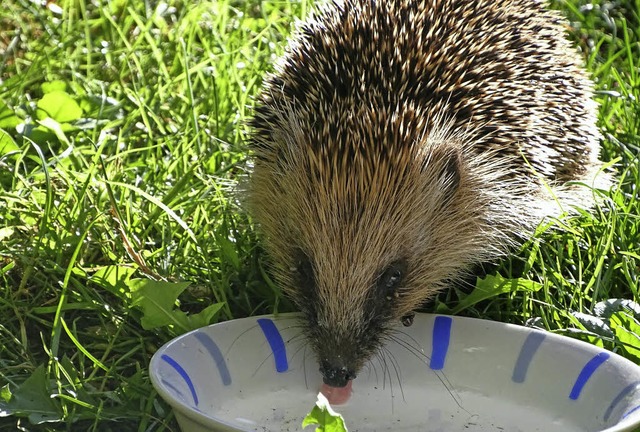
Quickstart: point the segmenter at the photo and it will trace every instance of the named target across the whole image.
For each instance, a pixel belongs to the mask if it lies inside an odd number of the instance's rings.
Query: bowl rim
[[[238,430],[238,426],[218,417],[212,417],[180,400],[167,390],[165,385],[161,383],[156,373],[162,352],[166,351],[170,346],[191,335],[204,329],[230,325],[235,322],[253,320],[264,318],[277,320],[297,318],[303,315],[299,312],[287,312],[283,313],[258,315],[219,322],[186,332],[164,343],[153,355],[149,364],[149,376],[154,388],[162,398],[166,402],[175,410],[192,421],[206,427],[225,427],[231,430]],[[576,339],[539,328],[478,318],[431,313],[416,312],[416,316],[431,317],[445,316],[455,320],[464,321],[471,324],[475,323],[512,332],[520,333],[541,332],[555,344],[569,342],[593,354],[604,352],[608,353],[613,361],[621,363],[622,367],[640,369],[640,366],[628,359],[610,350]],[[640,416],[637,421],[626,424],[619,423],[598,432],[632,432],[636,426],[640,426]]]

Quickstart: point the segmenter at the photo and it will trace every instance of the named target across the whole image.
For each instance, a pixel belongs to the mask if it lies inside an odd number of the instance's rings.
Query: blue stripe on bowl
[[[174,368],[174,369],[183,379],[186,383],[188,387],[191,392],[194,402],[197,407],[198,403],[198,397],[194,386],[187,372],[183,369],[181,365],[172,358],[166,354],[161,355],[161,359]]]
[[[518,383],[522,383],[525,381],[527,372],[533,358],[533,357],[546,337],[544,333],[539,331],[532,331],[527,337],[523,345],[522,346],[512,374],[512,381]]]
[[[639,410],[640,410],[640,405],[639,405],[626,412],[622,417],[622,419],[624,419],[631,415],[633,413]]]
[[[569,398],[573,400],[577,400],[578,399],[583,388],[588,381],[596,370],[611,356],[605,352],[601,352],[588,361],[583,368],[578,376],[574,385],[570,393]]]
[[[279,372],[284,372],[288,370],[288,364],[285,344],[279,331],[271,319],[261,318],[257,320],[257,321],[264,334],[270,346],[274,356],[276,371]]]
[[[213,339],[209,335],[201,331],[194,333],[195,338],[204,346],[215,362],[219,372],[221,380],[225,386],[230,385],[232,381],[228,367],[220,349]]]
[[[624,388],[620,392],[613,400],[605,412],[603,419],[606,423],[611,415],[614,409],[618,404],[622,400],[626,397],[636,392],[640,387],[640,381],[635,381]]]
[[[434,323],[432,341],[432,350],[430,362],[430,368],[433,370],[442,370],[444,367],[450,341],[451,328],[453,319],[447,316],[436,316]]]

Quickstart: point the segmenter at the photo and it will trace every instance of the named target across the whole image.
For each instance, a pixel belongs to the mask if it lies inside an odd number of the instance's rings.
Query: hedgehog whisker
[[[412,336],[408,333],[402,330],[394,330],[396,331],[392,333],[391,332],[389,336],[397,338],[399,338],[398,335],[400,335],[405,336],[411,340],[415,345],[414,347],[417,351],[424,352],[424,351],[419,341]]]
[[[455,390],[444,372],[432,370],[433,373],[447,390],[451,397],[459,408],[471,415],[471,413],[465,409],[462,405],[462,400],[459,395]],[[439,375],[442,374],[442,377]]]
[[[387,366],[386,361],[384,358],[384,353],[380,351],[376,351],[376,357],[382,369],[382,388],[386,390],[386,388]]]
[[[299,345],[299,346],[293,353],[290,358],[291,361],[293,361],[300,351],[304,348],[306,349],[308,342],[307,340],[303,338]],[[298,336],[295,337],[290,339],[285,343],[288,345],[292,345],[291,341],[292,342],[295,339],[297,343]]]
[[[225,357],[229,354],[235,343],[248,333],[253,330],[259,327],[259,324],[255,324],[242,332],[237,336],[227,348],[225,352]],[[280,331],[281,333],[287,331],[291,329],[298,329],[303,330],[304,326],[300,324],[295,325],[291,325],[281,328]],[[302,332],[301,332],[295,336],[287,341],[287,343],[293,340],[297,337],[303,336]],[[295,319],[295,317],[285,318],[280,319]]]
[[[304,332],[300,332],[296,334],[295,334],[285,341],[286,344],[293,343],[298,341],[298,339],[304,339],[306,344],[308,341],[305,337],[305,336]]]
[[[420,361],[423,365],[429,366],[430,357],[425,354],[422,350],[411,345],[407,342],[401,339],[394,334],[388,334],[387,338],[397,343],[397,344],[405,349]],[[461,406],[461,399],[457,392],[445,373],[441,371],[433,371],[435,375],[449,393],[460,409],[466,410]],[[399,334],[403,334],[413,339],[410,335],[400,331],[398,331]]]
[[[427,356],[425,352],[420,348],[416,347],[394,335],[388,335],[387,339],[394,342],[406,350],[419,360],[422,363],[426,365],[429,364],[424,360],[430,360],[429,356]]]
[[[384,366],[383,371],[384,371],[383,378],[383,389],[386,389],[386,381],[387,375],[389,378],[389,386],[391,398],[391,402],[392,414],[394,413],[394,407],[395,409],[394,400],[394,393],[393,382],[389,367],[386,359],[387,353],[381,348],[378,352],[381,359]]]
[[[301,346],[295,350],[293,356],[292,354],[291,361],[295,357],[298,352],[304,347],[306,347],[308,343],[308,339],[304,338],[304,335],[301,331],[285,340],[285,344],[288,346],[296,341],[301,338],[302,340]],[[258,365],[254,371],[251,376],[254,377],[269,358],[273,358],[274,354],[273,352],[269,352],[269,353]],[[226,356],[230,352],[231,348],[239,338],[246,334],[250,330],[254,329],[259,326],[257,324],[249,329],[243,332],[235,339],[227,350],[225,354]],[[297,328],[292,326],[281,329],[281,331],[285,331],[292,328]]]
[[[302,332],[305,328],[303,324],[301,324],[298,320],[298,322],[291,324],[281,328],[280,330],[281,332],[286,331],[293,329],[298,330]]]
[[[228,347],[224,355],[227,356],[230,352],[232,348],[239,339],[241,338],[249,332],[257,328],[259,324],[255,324],[239,334],[232,342]]]
[[[270,353],[266,355],[264,359],[260,362],[254,371],[251,376],[254,377],[265,363],[271,358],[273,358],[274,355],[273,352],[270,352]]]
[[[377,369],[375,364],[371,358],[365,365],[367,367],[368,371],[368,376],[370,377],[372,372],[373,372],[376,383],[380,382],[379,381],[379,378]],[[377,358],[378,354],[377,351],[373,358]]]
[[[305,384],[305,388],[309,388],[307,372],[306,361],[307,350],[308,344],[304,343],[306,344],[303,344],[303,372]]]
[[[383,346],[382,348],[390,358],[391,365],[393,366],[398,383],[401,393],[403,401],[407,402],[406,401],[402,381],[401,369],[396,357],[395,356],[392,351],[387,348]]]

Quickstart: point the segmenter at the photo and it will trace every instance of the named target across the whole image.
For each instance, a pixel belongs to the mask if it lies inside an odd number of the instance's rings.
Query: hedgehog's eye
[[[415,316],[415,312],[410,312],[402,317],[401,320],[402,324],[406,327],[408,327],[412,325],[414,321]]]
[[[398,260],[387,266],[377,280],[377,286],[378,290],[387,300],[391,300],[399,295],[397,290],[403,282],[406,274],[407,265],[405,260]]]

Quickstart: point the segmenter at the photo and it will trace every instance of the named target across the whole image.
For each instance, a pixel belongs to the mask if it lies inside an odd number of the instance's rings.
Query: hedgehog
[[[249,211],[259,229],[275,280],[300,311],[300,328],[317,357],[324,384],[330,389],[346,388],[391,336],[399,322],[410,326],[416,309],[452,283],[465,277],[478,263],[494,262],[530,237],[541,220],[593,205],[594,187],[603,165],[597,156],[600,137],[596,124],[596,105],[592,98],[593,85],[582,65],[581,56],[564,35],[568,25],[559,13],[537,0],[336,0],[319,6],[296,30],[272,74],[265,78],[250,125],[251,170],[245,192]]]

